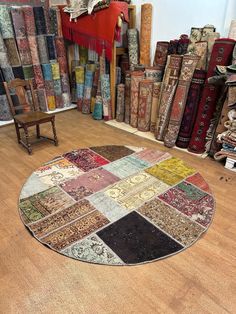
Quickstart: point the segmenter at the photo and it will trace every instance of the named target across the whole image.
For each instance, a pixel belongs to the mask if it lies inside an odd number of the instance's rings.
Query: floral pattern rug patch
[[[168,153],[153,149],[129,146],[111,146],[103,146],[77,149],[57,157],[38,168],[28,179],[22,189],[19,202],[19,210],[22,221],[36,239],[50,248],[66,256],[82,261],[100,264],[113,265],[132,265],[146,263],[170,256],[187,248],[197,241],[208,228],[212,220],[214,212],[214,199],[208,185],[201,175],[193,168],[187,165],[183,160],[173,157]]]

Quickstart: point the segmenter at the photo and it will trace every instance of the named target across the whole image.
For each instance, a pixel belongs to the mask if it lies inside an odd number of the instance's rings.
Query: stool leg
[[[56,133],[55,123],[55,119],[52,119],[51,121],[52,127],[54,138],[55,147],[56,146],[58,146],[58,141]]]
[[[40,137],[40,125],[37,124],[36,127],[36,135],[39,140]]]
[[[28,130],[27,126],[22,127],[24,128],[25,135],[27,148],[29,154],[31,155],[32,153],[31,144],[30,146],[29,137]]]
[[[21,138],[18,124],[15,120],[14,122],[16,131],[18,143],[20,144],[21,140]]]

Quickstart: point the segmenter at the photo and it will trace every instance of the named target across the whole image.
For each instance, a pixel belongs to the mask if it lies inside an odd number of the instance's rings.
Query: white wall
[[[236,0],[132,0],[132,4],[136,4],[136,15],[137,13],[136,22],[137,22],[136,26],[139,30],[140,26],[141,4],[146,3],[152,3],[153,7],[152,42],[152,58],[155,50],[156,41],[163,40],[178,39],[181,34],[190,34],[191,27],[202,27],[207,24],[212,24],[216,27],[216,31],[220,32],[221,37],[227,37],[228,32],[231,20],[236,18]]]

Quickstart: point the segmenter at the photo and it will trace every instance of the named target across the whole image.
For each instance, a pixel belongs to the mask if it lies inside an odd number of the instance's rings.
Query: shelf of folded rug
[[[53,113],[57,113],[73,109],[77,108],[77,105],[75,104],[71,104],[71,105],[66,107],[60,108],[59,108],[54,109],[56,110],[45,112],[49,114]],[[6,126],[14,123],[14,120],[11,120],[7,121],[0,121],[0,127]]]
[[[112,120],[104,122],[109,125],[120,129],[136,135],[156,142],[160,144],[164,145],[164,142],[160,141],[155,138],[153,133],[149,132],[142,132],[140,131],[136,128],[131,127],[130,125],[123,122],[118,122],[115,120]],[[174,146],[174,148],[192,155],[202,158],[206,158],[207,156],[207,154],[206,153],[200,154],[195,154],[190,152],[186,149],[183,149],[176,146]]]

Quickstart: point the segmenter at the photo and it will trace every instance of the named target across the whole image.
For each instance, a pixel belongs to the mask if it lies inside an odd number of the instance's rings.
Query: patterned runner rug
[[[94,263],[112,265],[128,265],[141,264],[173,255],[191,246],[208,228],[212,220],[214,211],[214,199],[208,185],[199,173],[180,159],[173,157],[168,153],[148,148],[142,148],[127,146],[101,146],[74,150],[56,158],[40,167],[28,178],[20,194],[19,209],[22,220],[35,238],[50,248],[66,256],[83,261]]]

